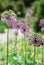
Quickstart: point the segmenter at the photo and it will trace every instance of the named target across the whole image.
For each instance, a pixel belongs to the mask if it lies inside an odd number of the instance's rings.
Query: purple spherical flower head
[[[1,16],[1,19],[2,21],[7,23],[9,27],[10,26],[12,25],[12,22],[16,22],[16,18],[17,18],[16,14],[11,10],[7,11],[4,11]]]
[[[38,47],[39,46],[43,45],[42,39],[41,36],[40,37],[37,33],[35,34],[30,36],[29,41],[30,45],[33,45]]]
[[[29,30],[30,24],[24,19],[23,18],[20,22],[20,29],[21,33],[25,34],[25,33],[29,32]]]
[[[41,19],[39,25],[39,26],[44,27],[44,19]]]
[[[25,34],[25,33],[29,32],[29,28],[28,28],[24,26],[21,28],[20,29],[21,33]]]

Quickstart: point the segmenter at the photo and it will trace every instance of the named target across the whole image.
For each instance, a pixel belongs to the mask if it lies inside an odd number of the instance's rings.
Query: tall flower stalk
[[[18,32],[20,28],[20,26],[18,22],[16,22],[13,24],[13,28],[17,31],[15,31],[15,39],[16,37],[15,42],[15,47],[17,44],[17,40]]]
[[[42,45],[42,65],[43,65],[43,56],[44,58],[43,53],[44,55],[43,50],[44,50]]]
[[[9,41],[9,27],[8,25],[7,34],[7,65],[8,65],[8,53]]]
[[[18,31],[19,30],[15,31],[15,48],[17,44],[17,39]]]
[[[26,60],[26,45],[25,40],[26,42],[25,37],[25,33],[24,36],[24,41],[25,47],[24,45],[25,51],[24,50],[25,54],[25,65],[27,65]]]
[[[34,65],[35,65],[35,57],[36,47],[41,47],[39,46],[43,45],[42,38],[38,33],[35,33],[29,37],[29,41],[30,45],[34,45]],[[42,49],[42,59],[43,57],[43,47]]]
[[[40,20],[40,23],[39,25],[41,28],[43,28],[41,31],[44,34],[44,19],[42,19]],[[42,44],[42,65],[43,65],[43,63],[44,61],[43,61],[44,55],[43,55],[44,53],[43,53],[43,50],[44,50],[44,41],[43,41],[43,44]],[[44,39],[43,40],[44,40]]]
[[[7,65],[8,65],[8,53],[9,49],[8,51],[9,39],[9,27],[13,27],[13,23],[16,22],[16,17],[17,17],[15,13],[11,10],[7,11],[4,11],[1,16],[1,19],[2,21],[7,23],[7,28],[8,26],[7,33]]]
[[[42,44],[43,42],[42,47],[42,61],[41,59],[42,63],[41,64],[43,65],[44,61],[44,39],[42,37]]]
[[[25,34],[29,33],[29,29],[30,25],[27,20],[27,18],[26,20],[25,18],[21,20],[20,23],[20,30],[21,32],[24,36],[24,41],[25,47],[24,45],[25,51],[24,50],[25,54],[25,65],[27,65],[26,62],[26,45],[25,40],[26,42],[25,38]]]
[[[36,50],[36,47],[34,45],[34,65],[35,65],[35,60],[36,52],[35,54]]]

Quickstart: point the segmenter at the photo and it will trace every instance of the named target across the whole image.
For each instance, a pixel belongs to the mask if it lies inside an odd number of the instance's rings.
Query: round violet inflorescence
[[[13,23],[16,22],[17,15],[11,10],[7,11],[4,11],[1,16],[1,19],[2,21],[7,23],[9,27],[10,26],[13,26]]]
[[[25,33],[29,32],[29,30],[30,24],[24,19],[23,18],[20,22],[20,29],[21,33],[25,34]]]
[[[33,45],[38,47],[39,46],[40,46],[44,44],[42,40],[42,38],[39,34],[38,36],[38,33],[36,33],[34,34],[29,37],[29,41],[30,45]]]

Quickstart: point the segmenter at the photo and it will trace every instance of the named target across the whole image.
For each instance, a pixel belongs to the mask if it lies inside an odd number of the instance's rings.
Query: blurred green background
[[[3,11],[11,9],[12,10],[17,14],[18,18],[19,19],[24,17],[27,9],[30,8],[31,8],[33,12],[33,16],[37,19],[38,19],[38,21],[34,19],[35,20],[31,21],[29,19],[29,23],[30,21],[33,26],[34,23],[34,26],[33,27],[35,32],[39,32],[41,28],[40,28],[38,23],[41,18],[44,18],[44,0],[0,0],[0,18],[1,20],[1,14]],[[6,26],[7,25],[0,20],[0,28],[0,32],[4,32],[4,30]]]

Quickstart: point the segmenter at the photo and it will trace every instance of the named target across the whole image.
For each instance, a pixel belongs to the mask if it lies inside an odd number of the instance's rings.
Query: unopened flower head
[[[44,27],[44,19],[41,19],[39,25],[39,26]]]

